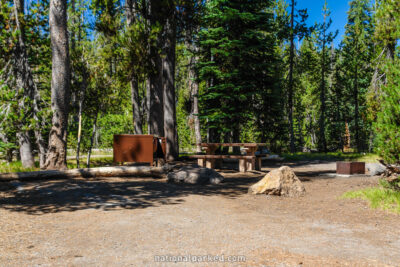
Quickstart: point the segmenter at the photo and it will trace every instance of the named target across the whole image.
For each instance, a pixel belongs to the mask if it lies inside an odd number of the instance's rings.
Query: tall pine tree
[[[259,0],[250,2],[238,0],[231,1],[223,0],[213,0],[207,2],[203,28],[199,35],[199,44],[201,55],[198,65],[200,79],[207,82],[207,87],[200,99],[203,104],[201,112],[203,117],[207,119],[207,127],[211,129],[209,141],[216,142],[220,141],[219,136],[223,136],[225,142],[233,141],[238,143],[242,124],[247,121],[254,112],[253,101],[258,97],[263,98],[267,97],[268,90],[273,91],[273,81],[274,65],[276,61],[274,48],[275,44],[273,13],[271,7],[273,1],[263,1]],[[264,108],[263,112],[271,112]]]
[[[359,103],[365,103],[365,96],[371,80],[372,72],[370,65],[372,57],[373,45],[372,38],[373,30],[371,9],[367,0],[354,0],[350,2],[350,8],[348,12],[348,20],[345,29],[345,35],[342,43],[343,47],[344,67],[346,70],[345,75],[346,81],[346,91],[349,95],[353,109],[351,113],[352,118],[347,118],[348,121],[352,121],[351,125],[354,133],[355,146],[358,151],[365,150],[368,136],[367,131],[370,127],[360,120],[361,115],[364,111],[365,105]]]

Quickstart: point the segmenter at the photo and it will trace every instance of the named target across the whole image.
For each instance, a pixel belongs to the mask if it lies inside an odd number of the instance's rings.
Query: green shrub
[[[98,118],[98,129],[99,139],[98,148],[111,148],[113,144],[113,134],[132,134],[134,133],[132,117],[127,114],[107,114]]]

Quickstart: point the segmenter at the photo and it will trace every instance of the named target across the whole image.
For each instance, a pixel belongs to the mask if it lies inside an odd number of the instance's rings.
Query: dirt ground
[[[303,182],[306,189],[306,196],[297,198],[285,198],[262,195],[256,196],[247,194],[248,187],[263,177],[265,173],[281,164],[268,165],[263,171],[243,174],[226,169],[220,171],[225,177],[225,183],[218,185],[196,186],[168,184],[165,179],[139,178],[113,178],[90,180],[81,179],[50,181],[0,183],[0,266],[224,266],[400,266],[400,216],[382,211],[370,209],[364,200],[339,199],[343,192],[372,186],[378,184],[378,177],[337,177],[325,174],[334,171],[334,163],[311,164],[306,162],[289,164]],[[164,262],[170,260],[178,260],[183,262]]]

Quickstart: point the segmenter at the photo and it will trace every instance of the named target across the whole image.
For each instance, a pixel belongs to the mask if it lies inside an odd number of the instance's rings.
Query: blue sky
[[[349,7],[348,3],[351,1],[347,0],[327,0],[328,7],[331,11],[332,24],[330,28],[331,31],[339,30],[338,35],[334,41],[335,47],[339,44],[345,31],[344,27],[346,23],[347,19],[347,12]],[[325,0],[297,0],[297,9],[307,9],[308,15],[307,23],[312,26],[316,22],[322,22],[323,19],[322,14],[322,8],[324,4]]]

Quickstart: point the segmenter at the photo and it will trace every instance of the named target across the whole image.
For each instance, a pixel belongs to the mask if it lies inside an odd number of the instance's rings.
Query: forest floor
[[[266,166],[261,172],[241,173],[227,169],[221,170],[226,179],[221,185],[195,186],[168,184],[165,179],[137,178],[114,178],[86,180],[82,179],[12,183],[0,183],[0,266],[189,266],[189,262],[175,263],[155,262],[158,256],[168,255],[173,256],[224,256],[225,261],[230,256],[245,256],[246,262],[223,263],[205,262],[192,264],[198,266],[400,266],[400,240],[399,215],[369,208],[366,201],[340,198],[344,192],[378,185],[378,177],[357,176],[346,178],[326,174],[334,172],[335,164],[327,162],[315,164],[308,162],[284,163],[293,167],[306,189],[306,196],[297,198],[289,198],[261,195],[255,196],[247,194],[248,187],[264,176],[266,172],[281,165],[277,163]]]

